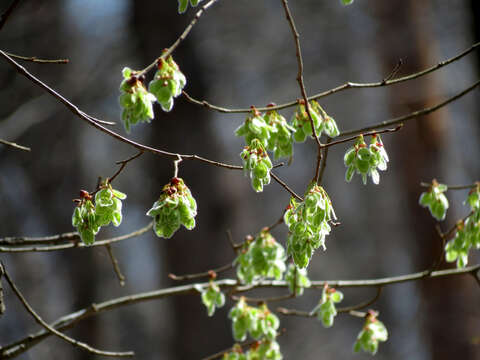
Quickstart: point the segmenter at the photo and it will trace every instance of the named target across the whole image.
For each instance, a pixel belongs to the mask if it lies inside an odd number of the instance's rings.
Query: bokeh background
[[[426,269],[438,255],[441,247],[430,214],[416,204],[422,190],[418,183],[435,178],[447,184],[467,184],[480,179],[479,146],[479,102],[478,89],[446,108],[407,124],[401,132],[382,137],[392,159],[378,186],[363,186],[357,177],[348,185],[344,180],[343,154],[349,144],[331,148],[324,183],[342,224],[327,238],[327,252],[316,252],[308,270],[311,279],[359,279],[404,274]],[[290,197],[276,182],[257,195],[240,172],[184,161],[179,170],[200,204],[195,231],[180,230],[171,240],[158,239],[151,233],[112,246],[128,282],[122,288],[116,279],[106,250],[100,247],[49,253],[1,254],[1,259],[31,304],[48,322],[97,301],[175,285],[166,275],[203,271],[230,262],[234,257],[225,233],[228,228],[237,242],[278,219]],[[0,34],[0,48],[20,55],[70,59],[69,65],[24,64],[34,74],[93,116],[119,122],[118,90],[123,66],[141,70],[175,41],[196,12],[177,15],[177,1],[81,0],[53,0],[46,2],[22,1]],[[116,169],[115,162],[133,155],[135,151],[86,125],[50,96],[18,74],[9,64],[0,60],[0,138],[32,147],[31,154],[0,146],[0,236],[42,236],[71,231],[72,201],[81,189],[94,189],[98,176],[110,176]],[[480,39],[480,6],[478,0],[447,1],[385,0],[358,1],[346,8],[337,1],[301,0],[290,3],[302,39],[307,93],[313,94],[349,81],[366,82],[382,80],[403,59],[398,76],[424,69],[458,53]],[[280,1],[219,0],[203,17],[173,55],[188,79],[186,90],[194,97],[227,107],[244,107],[289,101],[299,97],[294,43]],[[390,340],[381,346],[376,359],[480,359],[480,291],[470,276],[402,284],[385,288],[375,307],[389,330]],[[103,349],[134,350],[138,359],[198,359],[226,348],[233,343],[227,313],[232,304],[231,300],[210,319],[197,296],[182,296],[129,306],[83,321],[67,334]],[[357,128],[432,105],[472,84],[479,78],[479,51],[449,66],[419,79],[386,88],[348,90],[321,100],[321,105],[336,119],[342,131]],[[178,98],[171,113],[165,114],[158,107],[152,124],[135,126],[129,138],[168,151],[195,154],[238,165],[243,142],[232,134],[246,116],[215,113]],[[287,334],[278,339],[285,359],[365,359],[370,355],[352,353],[352,346],[363,320],[340,314],[332,329],[325,329],[314,319],[280,317]],[[128,165],[116,181],[116,188],[128,194],[121,228],[102,230],[98,238],[127,233],[146,225],[150,220],[144,215],[173,174],[172,160],[147,154]],[[5,345],[39,329],[7,287],[5,294],[7,311],[0,319],[0,344]],[[314,141],[296,145],[293,163],[275,172],[301,194],[313,175],[316,154]],[[22,354],[18,359],[90,359],[94,357],[53,337]],[[446,229],[469,211],[462,204],[467,192],[448,192],[451,206],[442,228]],[[300,299],[281,305],[310,311],[319,300],[320,291],[310,290]],[[373,297],[374,289],[345,290],[345,306]],[[286,228],[282,225],[273,232],[279,242],[285,243]],[[2,0],[0,11],[11,2]],[[281,112],[289,119],[292,109]],[[120,122],[114,130],[124,133]],[[469,261],[479,263],[477,253]]]

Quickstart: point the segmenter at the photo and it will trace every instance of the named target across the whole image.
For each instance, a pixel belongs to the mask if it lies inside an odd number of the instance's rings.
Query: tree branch
[[[9,17],[17,5],[19,4],[20,0],[13,0],[9,7],[0,15],[0,30],[2,29]]]
[[[16,143],[1,139],[0,138],[0,143],[5,145],[8,146],[21,150],[27,151],[31,151],[31,148],[16,144]]]
[[[31,57],[24,56],[13,54],[9,52],[5,52],[7,55],[13,58],[25,61],[27,61],[42,64],[65,64],[69,63],[69,59],[40,59],[35,56],[31,56]]]

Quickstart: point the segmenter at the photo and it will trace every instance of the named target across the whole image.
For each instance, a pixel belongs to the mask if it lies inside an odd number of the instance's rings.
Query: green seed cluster
[[[185,12],[188,6],[189,2],[189,0],[178,0],[179,5],[178,10],[178,11],[180,14]],[[190,0],[190,3],[192,7],[196,7],[197,6],[199,2],[204,1],[202,0]]]
[[[149,122],[154,118],[153,103],[155,101],[155,97],[147,91],[143,83],[143,78],[137,77],[131,69],[127,67],[125,67],[122,72],[124,79],[120,86],[120,93],[119,101],[122,108],[122,115],[121,115],[124,126],[127,132],[130,132],[131,125],[137,124],[139,122]]]
[[[278,318],[275,314],[271,313],[266,304],[264,304],[257,308],[248,305],[243,296],[229,312],[229,317],[232,321],[233,338],[237,341],[244,341],[249,333],[252,338],[257,339],[264,338],[270,340],[274,340],[276,337],[278,328],[280,323]]]
[[[432,182],[432,184],[427,192],[422,193],[419,199],[419,204],[423,207],[428,207],[430,211],[431,215],[439,221],[445,220],[447,210],[449,206],[449,202],[444,193],[448,189],[447,185],[440,184],[434,179]]]
[[[213,316],[216,308],[222,307],[225,303],[225,295],[221,291],[219,286],[211,279],[208,286],[204,288],[197,284],[195,287],[201,294],[201,298],[203,303],[207,309],[208,316]]]
[[[181,178],[174,177],[170,182],[163,187],[159,200],[154,203],[152,207],[146,214],[154,218],[154,231],[158,237],[171,238],[181,225],[191,231],[195,226],[195,217],[197,213],[197,204],[190,191]]]
[[[95,205],[93,204],[91,195],[86,191],[83,190],[79,193],[81,198],[77,200],[77,204],[72,217],[72,225],[78,229],[81,239],[85,245],[92,245],[95,241],[95,236],[99,231],[102,226],[107,226],[111,223],[118,228],[122,221],[122,200],[126,198],[125,194],[113,189],[110,184],[107,182],[100,186],[100,190],[95,194]]]
[[[346,181],[350,182],[355,173],[360,174],[362,177],[363,184],[367,184],[367,175],[371,177],[373,183],[378,185],[380,178],[378,170],[384,171],[387,169],[387,165],[389,158],[379,135],[372,135],[371,144],[367,146],[362,135],[358,136],[355,145],[347,150],[344,157],[344,162],[347,169],[345,176]]]
[[[251,237],[247,239],[240,251],[240,253],[234,262],[237,264],[237,278],[243,283],[251,284],[254,281],[263,278],[274,278],[280,281],[286,268],[285,262],[286,257],[284,248],[280,245],[268,231],[262,230],[255,239]]]
[[[335,304],[341,302],[343,299],[343,294],[339,291],[326,285],[323,290],[321,299],[319,303],[312,311],[312,313],[317,315],[318,320],[320,320],[325,328],[333,326],[335,316],[337,315],[337,312]]]
[[[253,343],[248,351],[244,353],[241,345],[235,344],[230,352],[224,354],[222,360],[279,360],[283,359],[280,349],[279,344],[274,340],[263,339],[263,340]]]
[[[293,197],[284,215],[284,222],[288,226],[289,230],[287,241],[287,250],[288,254],[292,255],[295,263],[299,268],[306,268],[314,251],[321,246],[325,249],[325,236],[329,234],[331,230],[329,221],[336,218],[331,201],[326,192],[321,186],[314,184],[306,194],[303,202],[298,202]]]
[[[168,56],[166,59],[161,59],[158,64],[158,69],[153,79],[149,84],[149,92],[153,94],[163,110],[168,112],[173,108],[174,98],[179,96],[182,92],[182,90],[186,84],[186,78],[172,58],[172,56]]]
[[[340,133],[336,123],[334,119],[328,115],[318,103],[317,101],[313,100],[309,102],[309,108],[318,138],[323,133],[332,138],[338,136]],[[291,124],[295,130],[294,135],[295,141],[301,143],[305,141],[308,136],[313,137],[313,132],[310,119],[305,108],[305,102],[301,101],[298,106],[296,111],[293,116]]]
[[[292,133],[295,129],[287,123],[286,119],[275,110],[268,111],[263,115],[252,106],[252,113],[248,116],[243,124],[236,129],[235,134],[237,136],[243,136],[245,139],[245,144],[249,145],[253,139],[257,139],[261,142],[265,149],[274,153],[274,158],[289,157],[293,155],[293,148]]]
[[[366,317],[365,323],[363,328],[359,334],[356,341],[354,345],[354,352],[358,352],[361,350],[371,353],[374,356],[378,350],[379,342],[385,342],[388,338],[388,333],[386,328],[383,323],[376,318],[379,315],[373,311],[369,311]]]
[[[471,209],[471,214],[464,220],[458,221],[455,237],[446,244],[445,251],[446,261],[451,262],[456,261],[457,268],[464,268],[468,262],[468,255],[471,248],[480,249],[480,183],[477,183],[476,187],[470,191],[466,202],[468,203]]]
[[[271,180],[270,171],[272,168],[272,163],[260,140],[255,138],[251,142],[249,146],[246,146],[240,155],[243,161],[243,166],[244,174],[250,177],[253,189],[257,192],[263,192],[263,186],[269,184]]]
[[[312,285],[308,277],[306,268],[298,268],[293,264],[289,264],[289,265],[285,274],[285,281],[287,282],[289,289],[292,294],[294,293],[298,296],[302,295],[304,291],[304,288],[308,288]]]

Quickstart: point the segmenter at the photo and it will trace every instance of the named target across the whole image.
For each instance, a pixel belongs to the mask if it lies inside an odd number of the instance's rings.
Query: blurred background
[[[480,179],[479,146],[479,95],[478,89],[442,110],[409,123],[400,132],[382,137],[391,161],[378,186],[362,184],[358,176],[348,185],[344,180],[343,155],[350,143],[331,148],[323,184],[329,194],[341,223],[327,239],[327,252],[316,251],[308,270],[311,279],[361,279],[405,274],[427,269],[442,250],[429,212],[418,206],[420,183],[435,178],[446,184],[468,184]],[[179,175],[187,182],[199,204],[196,229],[190,232],[182,229],[170,240],[156,238],[152,232],[112,246],[127,281],[124,288],[118,284],[106,248],[78,249],[50,253],[0,254],[1,259],[32,306],[47,322],[101,300],[177,285],[166,276],[203,271],[229,263],[234,257],[225,233],[230,229],[236,242],[279,219],[290,195],[274,182],[257,195],[241,173],[187,160],[181,164]],[[46,2],[22,1],[0,34],[0,49],[17,54],[45,58],[69,58],[69,65],[24,64],[27,69],[93,116],[118,123],[114,130],[125,134],[119,118],[118,91],[123,66],[141,70],[174,42],[195,15],[195,9],[178,16],[177,1],[85,0],[53,0]],[[0,236],[42,236],[71,231],[72,201],[81,189],[94,190],[98,176],[111,176],[117,168],[115,162],[135,154],[134,150],[86,125],[50,96],[18,74],[9,64],[0,60],[0,137],[33,148],[31,153],[0,146]],[[301,37],[305,66],[305,79],[308,95],[348,82],[370,82],[383,80],[402,58],[399,76],[415,72],[458,54],[480,39],[480,5],[478,1],[359,0],[347,8],[335,0],[322,1],[304,0],[290,3]],[[173,54],[188,80],[186,90],[193,97],[226,107],[245,107],[286,102],[300,97],[296,80],[297,68],[293,41],[280,1],[219,1],[204,14],[189,36]],[[480,291],[470,276],[394,285],[385,289],[375,306],[391,337],[381,346],[376,359],[480,359]],[[135,350],[138,359],[199,359],[233,345],[228,314],[232,301],[209,318],[198,296],[181,296],[124,307],[81,322],[67,334],[104,350]],[[365,126],[437,103],[474,83],[479,78],[479,51],[430,75],[390,87],[350,90],[322,99],[320,103],[344,131]],[[170,114],[157,109],[153,123],[135,126],[129,138],[163,150],[201,156],[238,165],[243,141],[232,134],[246,116],[216,113],[191,104],[180,96]],[[326,330],[316,319],[281,317],[281,326],[288,330],[279,342],[285,359],[366,359],[369,355],[351,353],[363,320],[339,314],[334,327]],[[129,195],[124,204],[124,221],[118,229],[103,228],[97,239],[128,233],[149,223],[146,213],[174,172],[171,159],[146,154],[128,165],[115,182],[115,187]],[[316,149],[313,141],[295,145],[293,164],[275,170],[297,193],[303,193],[314,172]],[[5,345],[39,329],[7,287],[6,312],[0,319],[0,344]],[[90,355],[52,336],[22,355],[18,359],[92,359]],[[448,192],[451,207],[441,227],[445,230],[469,212],[462,203],[467,191]],[[308,290],[300,300],[273,304],[310,311],[320,299],[320,290]],[[344,307],[373,297],[374,289],[345,290]],[[285,245],[286,229],[282,224],[272,234]],[[292,108],[281,112],[289,120]],[[0,12],[11,3],[2,0]],[[478,253],[469,262],[479,263]]]

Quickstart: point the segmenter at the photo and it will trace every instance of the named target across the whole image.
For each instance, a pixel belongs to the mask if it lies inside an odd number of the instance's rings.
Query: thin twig
[[[17,149],[27,151],[31,151],[31,148],[16,144],[16,143],[1,139],[0,138],[0,143]]]
[[[317,182],[320,184],[322,181],[325,170],[326,169],[328,154],[329,149],[329,145],[327,144],[330,144],[332,140],[333,139],[329,137],[327,140],[323,150],[323,155],[321,159],[320,170]]]
[[[181,275],[176,275],[172,273],[171,273],[167,276],[173,280],[179,281],[186,280],[196,279],[204,277],[208,277],[211,276],[212,271],[213,272],[217,274],[228,270],[233,268],[233,263],[229,263],[229,264],[224,265],[215,269],[210,270],[203,272],[191,274]]]
[[[13,58],[25,61],[27,61],[42,64],[65,64],[69,63],[69,59],[40,59],[35,56],[28,57],[26,56],[17,55],[9,52],[4,52],[8,55]]]
[[[403,59],[399,59],[399,60],[390,74],[383,79],[382,82],[384,85],[396,75],[400,69],[403,64]]]
[[[376,302],[379,298],[381,294],[383,287],[381,286],[377,286],[377,291],[374,297],[371,299],[365,302],[355,305],[347,307],[339,308],[337,310],[338,313],[347,313],[345,312],[351,313],[349,312],[360,310],[364,308],[368,307]]]
[[[64,97],[27,71],[24,67],[19,64],[6,54],[4,51],[0,50],[0,55],[4,57],[16,70],[20,74],[24,76],[38,86],[46,91],[59,101],[63,103],[72,113],[100,131],[114,138],[119,141],[127,144],[139,150],[152,153],[156,155],[165,156],[176,159],[179,155],[185,160],[195,160],[219,167],[237,170],[243,170],[242,166],[231,165],[215,161],[195,155],[179,154],[161,150],[141,144],[124,137],[113,131],[102,126],[99,122],[90,116],[87,115],[76,106]]]
[[[8,245],[14,245],[12,246],[4,246],[0,247],[0,252],[45,252],[63,250],[73,248],[77,248],[101,246],[118,242],[139,236],[151,229],[153,225],[153,221],[146,226],[131,233],[103,240],[96,241],[93,245],[86,246],[83,242],[75,241],[79,239],[78,233],[74,232],[49,237],[37,238],[8,238],[0,239],[1,240]],[[32,243],[39,242],[40,244],[54,242],[63,241],[66,240],[75,240],[65,244],[55,245],[25,246],[26,247],[18,246],[25,244],[31,245]],[[9,240],[12,239],[19,239],[20,243],[17,244]]]
[[[2,29],[9,17],[17,5],[19,4],[20,0],[13,0],[9,7],[0,15],[0,30]]]
[[[480,81],[477,81],[472,85],[457,94],[438,104],[431,107],[425,108],[414,112],[379,123],[362,128],[344,132],[339,135],[342,136],[348,136],[358,134],[377,129],[382,128],[393,126],[400,124],[412,119],[429,114],[441,108],[465,95],[480,85]]]
[[[359,135],[365,136],[363,137],[369,136],[373,136],[378,134],[387,133],[391,133],[399,131],[403,127],[403,123],[402,123],[394,128],[384,129],[379,131],[375,130],[363,133],[353,136],[339,140],[330,142],[331,143],[322,144],[322,147],[326,148],[357,139]]]
[[[218,0],[211,0],[201,7],[195,15],[193,19],[180,36],[164,53],[153,62],[145,68],[136,75],[140,76],[146,73],[151,70],[157,65],[159,61],[168,57],[178,46],[187,36],[203,13]]]
[[[294,197],[298,199],[299,201],[303,201],[303,199],[298,195],[284,182],[276,175],[272,172],[270,172],[271,177],[278,183]]]
[[[28,303],[24,297],[16,286],[11,278],[8,273],[3,264],[0,265],[3,267],[3,272],[6,279],[9,285],[17,297],[30,315],[34,318],[36,322],[50,333],[73,345],[89,352],[93,354],[111,357],[130,357],[134,356],[134,352],[131,351],[127,352],[117,352],[105,351],[94,348],[87,344],[74,339],[64,334],[52,327],[41,318],[33,309]]]
[[[303,100],[306,112],[308,116],[312,130],[313,136],[317,145],[318,149],[317,158],[317,164],[313,181],[317,182],[319,175],[320,162],[322,155],[321,149],[322,145],[316,130],[313,118],[311,114],[309,102],[304,83],[303,74],[303,62],[299,36],[294,20],[288,5],[288,0],[281,0],[284,8],[286,17],[290,27],[295,43],[296,54],[298,71],[296,80],[297,80]]]
[[[264,229],[269,232],[277,226],[283,223],[284,221],[284,215],[285,211],[284,210],[280,218],[272,224],[269,226]]]
[[[463,185],[447,185],[447,190],[462,190],[475,188],[477,185],[478,187],[477,183],[473,183],[475,184]],[[421,182],[420,185],[420,186],[428,188],[432,186],[432,183]]]
[[[261,304],[263,303],[267,304],[268,303],[282,301],[294,298],[297,296],[294,294],[289,293],[289,294],[271,297],[255,297],[257,298],[242,296],[230,295],[231,298],[236,301],[240,300],[240,298],[244,299],[244,301],[251,303]]]
[[[142,150],[141,149],[138,153],[125,160],[119,161],[116,162],[117,165],[121,165],[117,172],[108,179],[109,183],[112,183],[115,179],[123,170],[128,163],[141,156],[145,152]]]
[[[360,88],[371,88],[387,86],[415,79],[433,72],[462,58],[476,49],[480,47],[480,42],[477,42],[467,49],[451,58],[441,62],[436,65],[419,72],[391,80],[368,83],[361,83],[347,82],[334,88],[322,92],[309,97],[308,101],[315,100],[349,89]],[[231,109],[214,105],[206,101],[196,100],[186,93],[183,92],[187,100],[197,105],[203,106],[215,111],[223,113],[247,113],[251,112],[251,108],[245,108]],[[270,107],[266,107],[254,106],[257,110],[262,112],[272,110],[279,110],[295,106],[299,103],[297,100]]]
[[[205,283],[193,284],[168,288],[126,296],[109,300],[101,303],[93,304],[91,306],[61,317],[50,325],[58,330],[62,330],[73,326],[80,321],[95,315],[121,307],[147,301],[173,296],[192,294],[198,294],[196,286],[207,287],[209,283]],[[480,270],[480,264],[460,269],[450,269],[432,272],[431,273],[427,270],[421,272],[405,275],[386,278],[363,280],[344,280],[312,281],[312,287],[319,288],[323,288],[326,282],[333,287],[374,287],[391,285],[406,282],[468,274],[472,274]],[[0,350],[0,358],[11,358],[7,355],[13,352],[17,355],[27,350],[52,334],[47,331],[42,330],[35,334],[32,334],[22,339],[3,346]],[[241,291],[254,288],[285,288],[289,286],[286,281],[260,281],[248,286],[242,286],[237,280],[229,279],[224,279],[215,282],[219,287],[223,289],[229,288]]]
[[[114,255],[113,252],[112,248],[110,243],[109,243],[104,246],[107,250],[110,260],[111,260],[114,271],[119,281],[121,287],[122,285],[122,288],[125,284],[125,277],[122,273],[120,269],[118,261]]]

